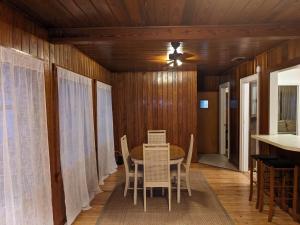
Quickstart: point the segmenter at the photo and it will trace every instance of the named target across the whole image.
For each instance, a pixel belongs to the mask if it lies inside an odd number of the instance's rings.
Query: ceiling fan
[[[173,47],[174,51],[168,55],[168,61],[167,59],[168,64],[167,65],[171,67],[176,67],[180,66],[184,63],[196,63],[199,62],[191,59],[194,55],[190,53],[185,53],[187,52],[182,53],[178,52],[178,48],[180,47],[181,43],[179,42],[171,42],[171,46]]]

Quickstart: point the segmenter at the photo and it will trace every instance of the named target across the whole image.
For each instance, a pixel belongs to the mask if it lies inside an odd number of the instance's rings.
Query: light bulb
[[[183,65],[182,64],[182,61],[178,60],[176,60],[176,64],[179,66]]]

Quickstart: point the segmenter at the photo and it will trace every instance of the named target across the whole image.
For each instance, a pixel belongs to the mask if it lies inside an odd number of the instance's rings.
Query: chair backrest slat
[[[123,160],[125,168],[126,173],[130,172],[129,171],[129,153],[127,140],[127,136],[125,134],[122,138],[121,136],[121,147]]]
[[[191,161],[193,152],[194,139],[194,135],[192,134],[191,133],[190,142],[189,149],[186,162],[187,168],[190,168]]]
[[[144,144],[143,147],[144,172],[144,182],[149,183],[159,183],[163,182],[168,183],[170,179],[170,145],[168,144]]]
[[[148,135],[148,144],[159,144],[166,143],[166,130],[148,130],[147,137]]]

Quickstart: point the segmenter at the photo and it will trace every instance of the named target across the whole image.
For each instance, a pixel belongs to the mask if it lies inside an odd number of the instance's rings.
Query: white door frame
[[[256,73],[256,74],[240,79],[240,136],[239,140],[240,138],[239,170],[243,172],[244,172],[248,171],[249,149],[249,106],[250,82],[252,82],[256,81],[257,83],[257,127],[256,125],[257,133],[258,135],[259,131],[259,103],[260,99],[259,86],[259,73]],[[259,152],[259,148],[258,141],[256,141],[256,149],[257,153]]]
[[[229,108],[227,116],[229,117],[227,118],[228,124],[228,160],[230,157],[230,82],[228,82],[221,84],[219,87],[219,154],[225,154],[226,150],[225,147],[226,143],[225,136],[226,130],[224,125],[226,121],[226,118],[224,117],[226,108],[226,88],[228,88],[228,106]]]

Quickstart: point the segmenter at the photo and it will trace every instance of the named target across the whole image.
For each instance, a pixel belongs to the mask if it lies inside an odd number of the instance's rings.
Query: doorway
[[[231,83],[227,82],[225,83],[220,85],[219,88],[219,108],[220,106],[219,115],[219,143],[219,154],[223,155],[230,159],[230,104],[230,84]]]
[[[259,149],[258,141],[252,139],[251,135],[259,133],[259,78],[258,73],[244,78],[240,79],[240,152],[239,167],[240,171],[245,172],[249,170],[249,163],[250,155],[259,153]]]
[[[300,69],[300,65],[296,66],[277,71],[272,72],[270,75],[270,92],[269,131],[270,134],[289,134],[300,135],[300,84],[300,79],[299,75]]]

